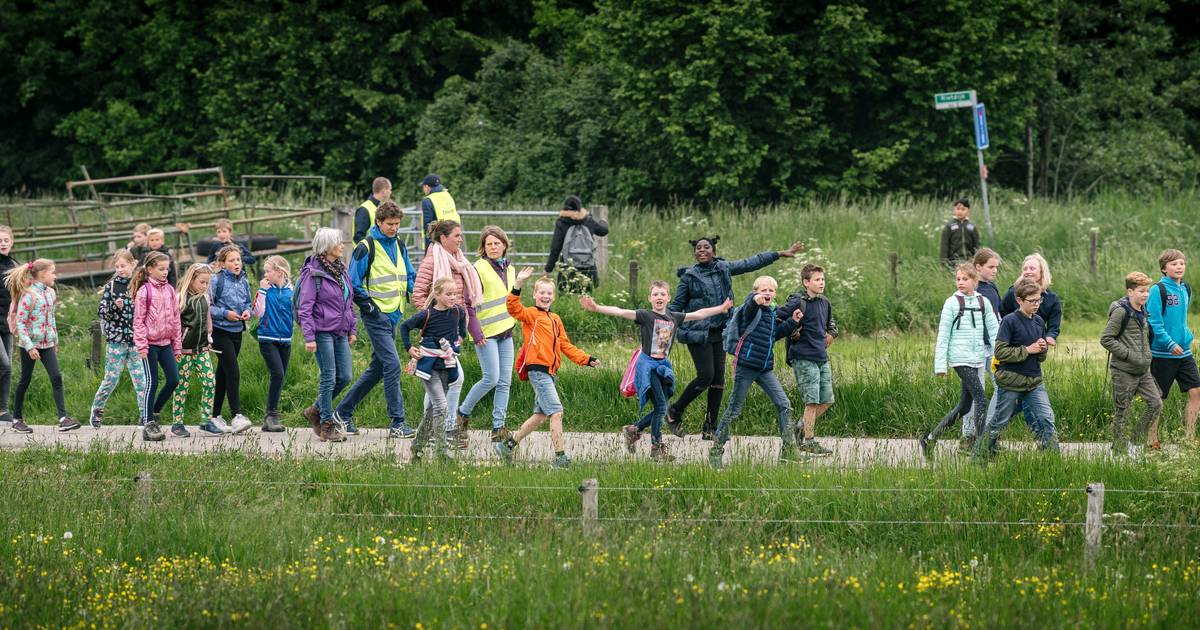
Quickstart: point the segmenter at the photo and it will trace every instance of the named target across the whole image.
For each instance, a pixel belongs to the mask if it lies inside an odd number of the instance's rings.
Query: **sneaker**
[[[335,410],[333,417],[333,421],[341,433],[345,435],[358,435],[359,431],[354,422],[353,418],[347,420],[342,417]]]
[[[199,425],[198,429],[201,435],[213,437],[217,437],[225,435],[228,432],[226,431],[211,420]]]
[[[188,431],[183,423],[174,423],[171,428],[171,432],[172,436],[180,438],[189,438],[193,435]]]
[[[63,416],[59,421],[56,427],[58,432],[64,432],[79,429],[81,425],[76,421],[68,416]]]
[[[631,453],[637,452],[637,444],[638,440],[642,439],[642,434],[638,432],[637,425],[633,424],[626,424],[621,430],[621,434],[625,439],[625,449]]]
[[[723,468],[723,446],[715,445],[709,449],[708,459],[709,465],[713,468],[719,470]]]
[[[512,463],[513,457],[513,449],[509,446],[508,441],[502,441],[493,443],[493,447],[502,462],[507,463]]]
[[[669,454],[664,443],[659,443],[657,444],[652,444],[650,451],[650,456],[652,460],[663,462],[671,462],[675,460],[675,457]]]
[[[216,416],[211,418],[210,423],[218,429],[222,433],[230,433],[230,427],[225,421],[222,416]]]
[[[253,423],[245,416],[239,413],[233,417],[230,429],[233,434],[240,434],[253,426]]]
[[[460,412],[457,412],[456,431],[455,439],[449,442],[453,447],[461,450],[467,448],[469,444],[469,436],[468,431],[470,418]]]
[[[412,439],[415,435],[415,431],[404,422],[402,422],[392,425],[389,431],[389,438],[398,439]]]
[[[345,442],[346,438],[335,421],[325,421],[321,423],[319,435],[322,441],[339,442]]]
[[[152,420],[147,423],[143,429],[143,437],[144,441],[156,442],[165,440],[165,436],[157,422]]]
[[[974,450],[975,442],[975,436],[964,436],[959,442],[959,452],[965,454],[970,454]]]
[[[564,453],[556,456],[552,463],[552,468],[557,469],[568,469],[570,466],[570,460],[568,456]]]
[[[90,415],[89,423],[92,428],[97,429],[102,428],[102,423],[103,409],[93,409]]]
[[[23,422],[23,419],[15,418],[12,422],[11,429],[19,433],[23,433],[26,434],[33,433],[33,429],[31,428]]]
[[[301,413],[305,418],[314,432],[318,432],[321,422],[319,407],[313,406],[309,406]]]
[[[491,432],[491,442],[496,443],[507,441],[511,436],[511,431],[506,427],[500,427],[498,428],[493,428]]]
[[[933,460],[933,450],[936,443],[931,434],[922,434],[918,441],[921,452],[925,459],[931,461]]]
[[[677,437],[681,438],[686,437],[686,432],[683,427],[682,420],[677,417],[669,407],[666,416],[668,430]]]
[[[264,432],[284,432],[285,430],[279,419],[280,416],[278,411],[268,411],[264,418],[262,430]]]
[[[799,447],[802,452],[815,456],[827,456],[832,454],[832,450],[826,448],[820,444],[813,438],[807,438]]]

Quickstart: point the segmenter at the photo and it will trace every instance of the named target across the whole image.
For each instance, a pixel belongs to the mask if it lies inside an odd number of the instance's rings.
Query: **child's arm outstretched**
[[[697,310],[686,314],[683,321],[692,321],[706,319],[720,314],[727,313],[733,306],[732,300],[727,298],[722,304]],[[629,318],[632,319],[632,314]]]
[[[630,320],[634,320],[636,316],[636,312],[632,310],[598,304],[591,296],[587,295],[580,296],[580,304],[583,309],[587,311]]]
[[[599,359],[589,355],[571,343],[564,327],[560,339],[560,350],[573,362],[581,366],[597,367],[599,364]]]
[[[516,276],[514,285],[506,300],[506,308],[509,314],[516,320],[525,324],[532,324],[533,320],[533,315],[530,309],[522,304],[520,300],[520,292],[523,284],[534,272],[534,268],[530,267],[525,267],[519,271]]]

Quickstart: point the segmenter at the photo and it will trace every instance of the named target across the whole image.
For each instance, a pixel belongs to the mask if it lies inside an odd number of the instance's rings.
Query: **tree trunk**
[[[1025,153],[1026,157],[1026,198],[1032,200],[1034,195],[1034,183],[1035,175],[1033,138],[1034,134],[1032,123],[1027,122],[1025,127],[1026,137],[1026,149]]]

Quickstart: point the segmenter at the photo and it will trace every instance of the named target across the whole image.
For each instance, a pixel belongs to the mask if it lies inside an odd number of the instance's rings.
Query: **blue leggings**
[[[153,415],[158,415],[166,404],[172,398],[174,391],[179,383],[178,367],[172,346],[163,346],[149,345],[145,363],[146,371],[150,376],[150,388],[147,398],[154,401],[152,411]],[[160,384],[158,370],[158,366],[162,366],[163,376],[162,383],[163,387],[155,398],[155,392]]]

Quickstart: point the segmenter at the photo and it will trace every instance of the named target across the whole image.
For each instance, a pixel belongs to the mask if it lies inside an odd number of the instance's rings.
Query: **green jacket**
[[[1108,321],[1101,334],[1100,343],[1111,355],[1110,368],[1138,376],[1145,374],[1149,369],[1152,358],[1150,344],[1150,328],[1145,311],[1140,319],[1135,315],[1127,298],[1122,298],[1110,304]]]
[[[1006,370],[997,370],[994,375],[997,384],[1007,390],[1018,392],[1030,392],[1043,382],[1043,376],[1033,377]],[[1004,341],[996,341],[994,355],[997,360],[1003,363],[1020,363],[1026,360],[1030,355],[1024,346],[1014,345]],[[1039,363],[1045,361],[1048,352],[1042,352],[1033,356]]]
[[[182,333],[182,354],[197,354],[208,351],[212,343],[211,333],[212,329],[211,314],[207,294],[198,294],[189,298],[180,314],[180,322]]]

